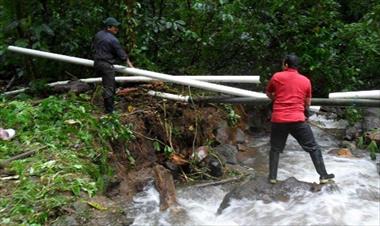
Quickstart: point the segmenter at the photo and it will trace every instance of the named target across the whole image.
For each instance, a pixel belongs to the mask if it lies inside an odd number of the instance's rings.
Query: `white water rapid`
[[[373,225],[380,226],[380,178],[377,172],[375,163],[366,155],[360,158],[348,158],[338,157],[327,154],[327,150],[338,147],[338,141],[319,129],[313,128],[317,141],[322,146],[327,172],[335,174],[335,183],[339,189],[331,192],[324,188],[319,192],[313,193],[308,191],[294,194],[288,202],[274,202],[266,203],[248,198],[243,200],[233,200],[230,206],[219,215],[215,214],[230,186],[213,186],[202,188],[177,189],[177,197],[180,205],[184,210],[181,214],[170,211],[159,212],[159,195],[153,186],[147,187],[145,191],[137,195],[134,199],[134,205],[128,210],[128,214],[136,219],[132,225],[356,225]],[[278,175],[278,180],[283,180],[292,176],[302,181],[311,182],[317,182],[319,177],[316,173],[309,155],[302,151],[294,139],[289,137],[285,152],[281,154]],[[267,144],[258,149],[263,156],[267,156],[268,148]],[[268,138],[257,139],[257,143],[268,142]],[[268,164],[265,159],[263,164]]]

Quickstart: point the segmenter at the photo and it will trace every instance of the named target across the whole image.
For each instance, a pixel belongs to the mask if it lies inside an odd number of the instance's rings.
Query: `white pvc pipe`
[[[215,82],[220,83],[224,82],[233,83],[260,83],[259,76],[204,76],[183,75],[179,76],[172,76],[181,79],[188,78],[200,81]],[[135,76],[131,77],[123,76],[118,76],[114,78],[118,82],[148,82],[157,81],[157,79],[150,78],[142,76]],[[85,79],[81,79],[79,80],[83,82],[90,83],[101,82],[101,78],[87,78]]]
[[[267,98],[266,94],[232,87],[200,81],[195,80],[188,78],[177,78],[173,76],[166,74],[154,72],[149,71],[136,68],[129,68],[119,65],[114,65],[115,70],[119,72],[124,73],[131,74],[139,76],[144,76],[165,81],[176,83],[178,84],[191,86],[208,90],[239,96],[262,98]],[[90,60],[58,54],[45,52],[41,51],[24,48],[13,46],[9,46],[8,50],[16,52],[30,55],[40,57],[58,60],[70,63],[78,64],[86,66],[93,66],[94,62]]]
[[[176,76],[174,77],[181,78],[186,77],[202,81],[228,82],[235,83],[233,82],[248,83],[255,83],[256,79],[257,78],[253,78],[259,76],[253,76],[237,77],[237,79],[234,79],[235,76],[180,76]],[[116,82],[149,82],[158,81],[157,79],[147,78],[149,77],[137,76],[128,77],[126,76],[118,76],[116,77],[115,78]],[[86,78],[84,79],[79,79],[79,81],[86,83],[100,83],[102,80],[102,78]],[[22,89],[14,90],[2,93],[5,95],[13,95],[24,92],[30,88],[24,88]],[[59,85],[64,85],[69,83],[71,81],[67,80],[65,81],[59,81],[47,84],[49,86],[53,87]]]
[[[311,105],[313,106],[309,106],[309,108],[311,111],[318,112],[320,111],[321,106],[317,106]]]
[[[174,100],[176,101],[189,102],[190,98],[190,96],[186,96],[173,94],[169,93],[159,92],[151,90],[149,90],[148,93],[149,95],[159,97],[166,99]],[[317,112],[320,110],[321,106],[317,106],[311,105],[313,106],[309,106],[309,109],[315,112]]]
[[[169,93],[159,92],[151,90],[149,90],[148,93],[149,95],[154,96],[161,97],[165,99],[175,100],[176,101],[189,102],[190,97],[188,96],[178,95]]]
[[[357,98],[376,99],[380,99],[380,90],[372,90],[368,91],[362,91],[344,92],[339,92],[331,93],[329,94],[329,98],[336,99],[340,99],[345,98],[343,99],[352,98]]]
[[[201,81],[215,82],[222,83],[220,82],[233,83],[256,83],[256,84],[260,83],[260,76],[250,75],[175,75],[175,77],[185,77]]]

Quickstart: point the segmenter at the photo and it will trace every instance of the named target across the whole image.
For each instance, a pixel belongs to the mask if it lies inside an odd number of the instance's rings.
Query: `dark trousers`
[[[286,144],[287,138],[290,133],[295,139],[296,139],[303,149],[305,151],[309,153],[318,174],[323,178],[328,177],[325,167],[323,159],[319,145],[316,142],[313,133],[308,123],[302,122],[296,122],[292,123],[272,123],[270,140],[271,148],[269,155],[269,179],[274,181],[277,177],[277,172],[279,160],[279,155],[283,150]]]
[[[315,140],[313,133],[308,123],[302,122],[295,122],[293,123],[272,123],[271,132],[270,142],[271,146],[271,151],[276,152],[283,152],[287,139],[288,135],[291,134],[297,141],[300,144],[304,151],[308,152],[312,152],[320,149]]]
[[[106,114],[107,113],[112,113],[114,109],[114,97],[116,89],[115,75],[115,71],[113,65],[107,62],[103,61],[95,61],[94,66],[96,75],[99,77],[102,77],[103,93],[104,105]]]

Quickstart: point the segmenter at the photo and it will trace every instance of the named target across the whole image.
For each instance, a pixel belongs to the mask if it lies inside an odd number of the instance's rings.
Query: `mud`
[[[127,143],[118,140],[109,142],[113,150],[109,157],[109,164],[115,168],[115,176],[109,183],[104,193],[97,196],[94,201],[107,209],[99,210],[87,204],[79,203],[67,208],[74,210],[67,212],[56,221],[55,225],[130,225],[134,220],[129,218],[123,210],[133,202],[133,196],[144,189],[148,184],[153,182],[155,176],[153,169],[156,165],[168,166],[168,162],[173,165],[178,164],[178,159],[185,163],[191,162],[193,151],[201,146],[208,145],[216,146],[221,143],[215,140],[218,128],[227,125],[227,114],[222,107],[213,105],[203,105],[203,106],[164,100],[146,95],[144,89],[136,89],[126,92],[119,92],[124,95],[117,100],[116,108],[121,116],[121,120],[124,124],[132,126],[135,139]],[[180,173],[175,176],[175,182],[178,186],[188,180],[186,173],[186,163],[185,166],[175,166],[181,168]],[[246,125],[243,107],[235,110],[243,116],[239,124],[232,131],[241,131],[246,128],[239,128]],[[165,146],[171,147],[176,157],[171,160],[164,151]],[[101,105],[101,99],[97,99],[97,105]],[[130,157],[134,158],[134,164],[131,164]],[[156,150],[159,143],[160,150]]]

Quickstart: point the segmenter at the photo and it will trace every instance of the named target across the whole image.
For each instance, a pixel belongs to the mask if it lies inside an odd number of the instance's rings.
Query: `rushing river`
[[[178,189],[177,194],[178,201],[186,214],[175,214],[171,211],[159,212],[159,195],[152,185],[147,187],[145,191],[137,195],[134,199],[134,206],[129,209],[129,214],[135,217],[134,225],[356,225],[380,225],[380,178],[377,172],[375,163],[366,155],[359,158],[345,158],[328,155],[326,151],[338,147],[338,141],[320,129],[313,128],[317,140],[324,150],[324,159],[328,173],[334,173],[336,177],[335,182],[339,189],[333,192],[329,192],[325,189],[319,192],[313,193],[308,191],[294,194],[288,202],[276,202],[266,203],[248,198],[243,200],[233,200],[230,206],[219,215],[216,214],[218,207],[231,187],[226,185],[198,188],[192,188]],[[280,181],[292,176],[302,181],[311,182],[317,182],[319,178],[307,153],[302,151],[294,139],[290,137],[284,152],[281,156],[278,175]],[[257,174],[266,174],[267,155],[269,147],[267,137],[253,140],[250,145],[258,148],[258,155],[250,167],[255,168]]]

